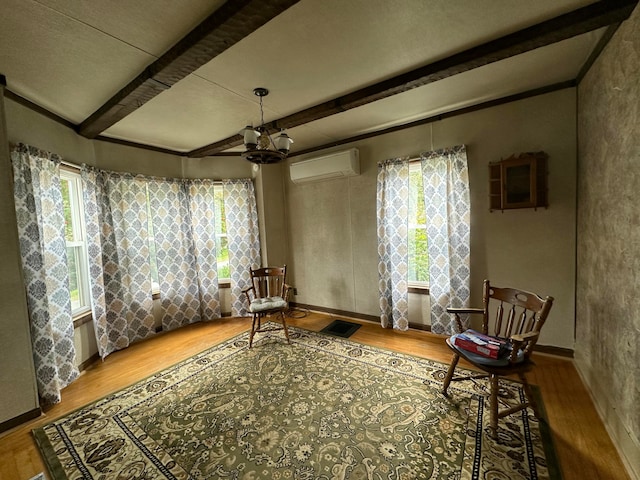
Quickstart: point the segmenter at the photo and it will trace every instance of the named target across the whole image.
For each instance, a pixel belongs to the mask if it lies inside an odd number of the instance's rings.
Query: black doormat
[[[349,322],[341,320],[335,320],[325,328],[321,330],[321,332],[341,337],[346,338],[352,335],[361,325],[356,323]]]

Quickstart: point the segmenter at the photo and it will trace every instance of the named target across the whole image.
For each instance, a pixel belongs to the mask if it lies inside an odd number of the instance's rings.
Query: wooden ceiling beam
[[[271,122],[267,125],[275,130],[298,126],[376,101],[495,62],[626,20],[637,4],[639,0],[602,0],[597,2],[475,47],[392,78],[366,87]],[[242,138],[239,134],[193,150],[188,153],[189,157],[202,157],[216,154],[225,150],[242,144]]]
[[[95,138],[102,132],[143,105],[154,97],[214,58],[299,1],[295,0],[229,0],[147,68],[78,126],[77,132],[88,138]]]

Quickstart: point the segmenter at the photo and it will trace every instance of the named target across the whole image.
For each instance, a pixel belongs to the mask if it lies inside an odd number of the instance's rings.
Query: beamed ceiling
[[[515,0],[270,0],[266,1],[176,0],[3,0],[0,21],[0,73],[6,77],[8,97],[46,113],[86,137],[131,144],[191,157],[222,155],[238,156],[242,148],[238,131],[248,123],[259,124],[258,98],[252,94],[255,87],[267,87],[271,92],[264,100],[265,120],[274,131],[284,127],[295,141],[291,156],[360,138],[576,84],[620,23],[629,16],[639,0],[538,0],[530,2]]]

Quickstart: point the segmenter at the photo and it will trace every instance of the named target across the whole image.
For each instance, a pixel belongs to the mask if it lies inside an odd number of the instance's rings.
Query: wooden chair
[[[455,334],[446,340],[448,346],[453,352],[453,357],[443,384],[443,394],[448,395],[447,390],[451,381],[488,377],[490,386],[490,433],[495,439],[498,431],[498,419],[531,406],[537,418],[539,413],[531,388],[528,383],[525,374],[535,366],[531,356],[539,336],[553,303],[553,297],[548,296],[544,299],[533,293],[511,288],[500,288],[491,286],[489,280],[485,280],[483,287],[483,308],[448,308],[447,311],[455,316],[458,330],[462,334],[463,328],[459,314],[482,314],[482,333],[504,339],[508,339],[513,349],[502,358],[491,359],[460,348],[454,344]],[[503,401],[507,408],[499,411],[499,376],[517,375],[523,385],[526,401],[512,405]],[[460,356],[485,373],[458,377],[453,376]],[[490,326],[490,313],[494,311],[496,315],[494,324]],[[507,311],[506,321],[502,318]]]
[[[286,323],[285,313],[288,308],[288,299],[291,288],[286,282],[286,265],[282,267],[269,267],[250,270],[252,286],[243,291],[249,303],[249,310],[253,315],[249,346],[251,349],[254,336],[257,333],[279,330],[283,330],[288,343],[290,343],[288,330]],[[261,320],[272,314],[279,314],[282,326],[274,327],[262,327]]]

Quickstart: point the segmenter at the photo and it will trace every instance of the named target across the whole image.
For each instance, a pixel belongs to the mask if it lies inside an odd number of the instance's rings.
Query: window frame
[[[60,169],[60,181],[69,183],[69,205],[71,216],[71,232],[74,240],[67,240],[65,231],[65,240],[67,249],[72,248],[79,253],[76,257],[76,276],[78,289],[78,293],[80,306],[74,308],[72,302],[72,317],[79,317],[91,311],[91,295],[89,283],[88,260],[87,256],[86,233],[84,214],[84,202],[82,196],[82,182],[80,173],[75,169],[62,165]],[[67,258],[67,267],[71,276],[69,257]]]
[[[226,227],[226,214],[224,204],[224,187],[222,182],[216,182],[213,187],[214,189],[214,204],[213,206],[215,219],[216,219],[214,228],[216,241],[216,258],[223,243],[222,242],[223,237],[227,246],[227,255],[228,253],[228,245]],[[222,285],[229,285],[231,280],[231,267],[228,263],[229,271],[229,277],[220,277],[220,268],[217,262],[218,281],[219,287]],[[215,201],[215,197],[218,192],[221,196],[222,209],[221,210],[217,208],[217,202]],[[218,231],[218,224],[220,227],[225,226]]]
[[[411,293],[428,293],[429,287],[429,281],[421,281],[408,279],[408,286]],[[419,172],[421,180],[422,178],[422,169],[420,160],[414,160],[409,163],[409,173],[410,177],[409,182],[409,202],[411,202],[411,190],[412,192],[411,177],[411,173]],[[423,229],[426,235],[427,226],[426,221],[426,212],[425,215],[425,223],[418,223],[416,218],[409,218],[407,226],[409,238],[413,238],[410,232],[413,230]],[[409,271],[411,272],[412,257],[409,257],[408,261],[410,266]],[[421,196],[423,195],[423,190],[415,193]],[[411,205],[407,205],[410,212],[412,211]],[[428,249],[427,251],[427,259],[428,257]],[[422,186],[422,180],[420,184]],[[416,211],[416,217],[418,212]]]

